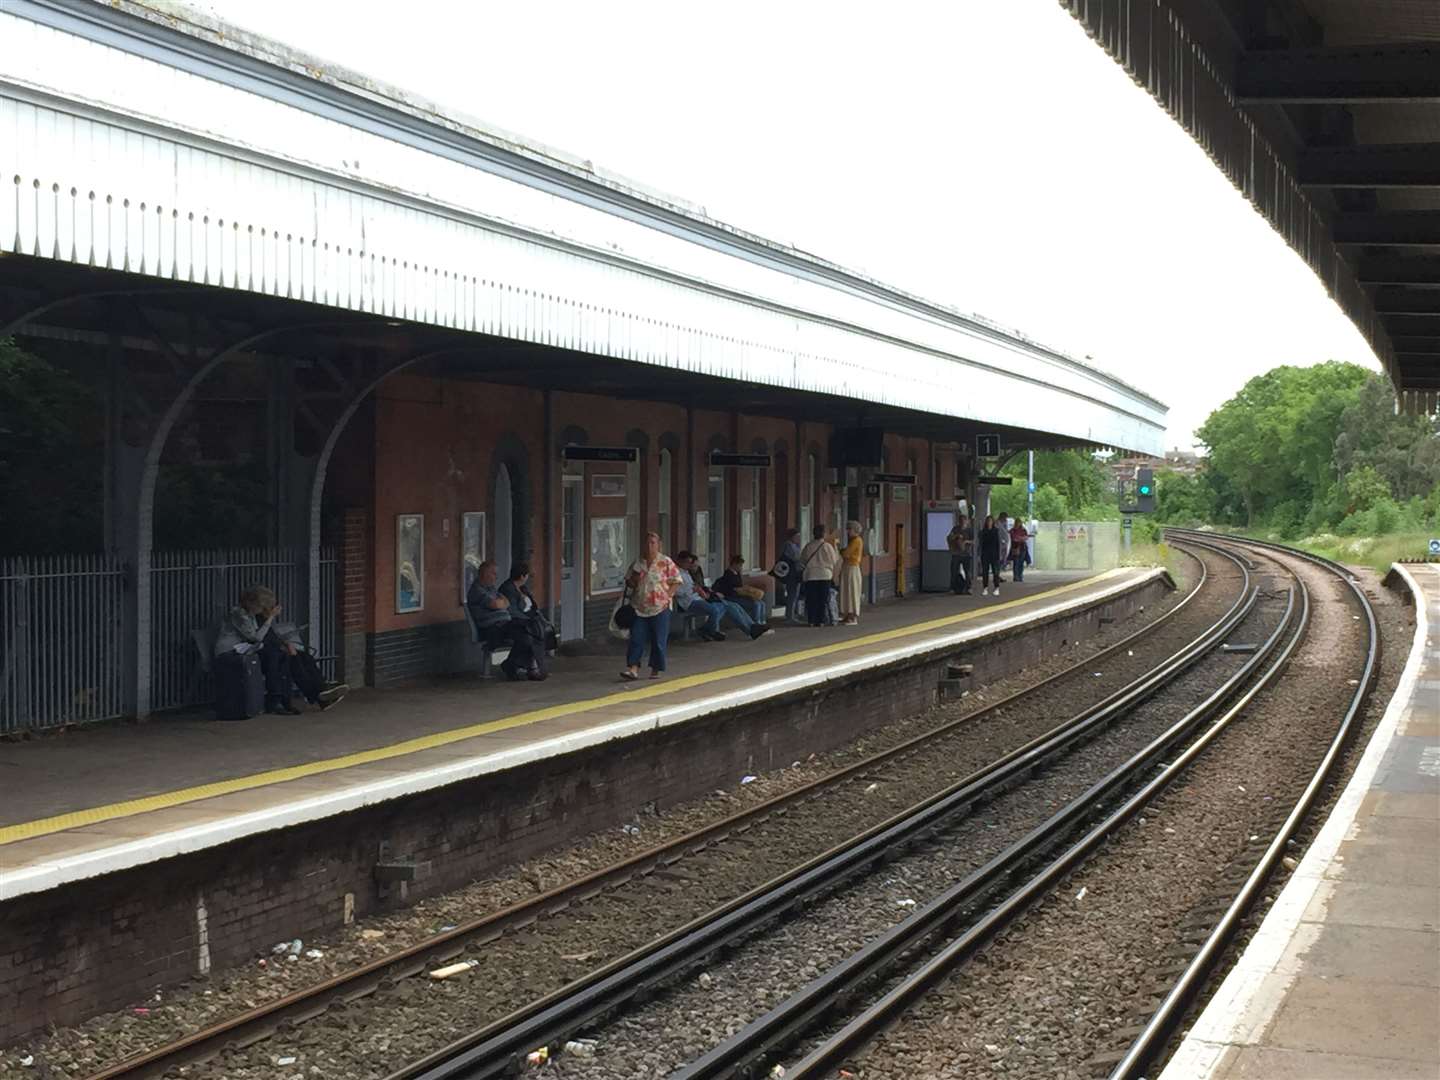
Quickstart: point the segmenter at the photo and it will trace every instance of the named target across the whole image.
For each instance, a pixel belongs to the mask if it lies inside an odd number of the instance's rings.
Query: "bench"
[[[495,667],[507,660],[510,654],[510,645],[504,640],[503,631],[499,628],[479,629],[473,616],[466,618],[471,632],[471,641],[479,646],[481,656],[479,674],[482,679],[491,679],[495,677]]]
[[[700,629],[709,621],[710,616],[708,612],[696,610],[683,610],[676,607],[674,611],[674,618],[680,628],[682,641],[691,641],[698,638]]]

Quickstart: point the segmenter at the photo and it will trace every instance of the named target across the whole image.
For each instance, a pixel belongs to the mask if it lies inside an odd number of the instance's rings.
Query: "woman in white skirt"
[[[861,523],[852,520],[847,523],[848,540],[841,552],[842,562],[840,570],[839,609],[843,625],[857,625],[861,602],[862,580],[860,565],[864,554]]]

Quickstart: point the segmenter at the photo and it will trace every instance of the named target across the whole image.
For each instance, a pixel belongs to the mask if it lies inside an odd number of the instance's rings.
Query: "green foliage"
[[[95,550],[100,541],[103,509],[102,473],[104,420],[100,398],[86,383],[60,366],[17,346],[12,339],[0,339],[0,553],[24,554]]]
[[[1099,516],[1087,517],[1084,510],[1103,504],[1108,492],[1104,468],[1092,455],[1078,451],[1036,451],[1034,475],[1037,488],[1034,498],[1034,515],[1042,521],[1075,520],[1098,520],[1117,517],[1118,511],[1097,511]],[[1027,459],[1022,455],[1018,455],[1002,469],[1002,475],[1013,476],[1017,482],[1007,487],[994,487],[991,492],[992,513],[1025,517],[1027,505]]]
[[[1156,510],[1153,516],[1157,521],[1164,523],[1193,525],[1208,522],[1213,515],[1214,493],[1208,484],[1199,476],[1182,474],[1169,470],[1161,470],[1156,477]]]
[[[1277,537],[1294,540],[1332,532],[1344,536],[1379,536],[1401,529],[1418,529],[1440,523],[1440,427],[1434,418],[1396,415],[1391,387],[1385,377],[1348,364],[1332,362],[1308,368],[1278,367],[1249,381],[1236,396],[1212,413],[1197,435],[1211,450],[1201,484],[1208,494],[1208,519],[1260,528]],[[1181,511],[1166,509],[1166,483],[1159,486],[1162,514]]]

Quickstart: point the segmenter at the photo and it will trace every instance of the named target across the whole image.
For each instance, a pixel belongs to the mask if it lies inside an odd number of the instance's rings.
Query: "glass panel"
[[[626,570],[629,564],[626,554],[626,535],[627,517],[597,518],[591,520],[590,538],[591,572],[591,593],[617,591],[623,587]]]
[[[579,483],[565,483],[562,511],[562,535],[561,539],[562,557],[562,569],[573,570],[577,564],[576,539]]]
[[[485,556],[485,512],[464,512],[462,516],[461,543],[462,571],[460,584],[460,600],[464,605],[470,587]]]

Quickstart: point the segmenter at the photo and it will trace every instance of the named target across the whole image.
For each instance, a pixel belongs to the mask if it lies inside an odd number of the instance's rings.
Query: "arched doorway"
[[[510,472],[507,465],[501,464],[497,470],[493,503],[494,538],[494,556],[502,581],[508,573],[515,557],[514,540],[514,502]]]

